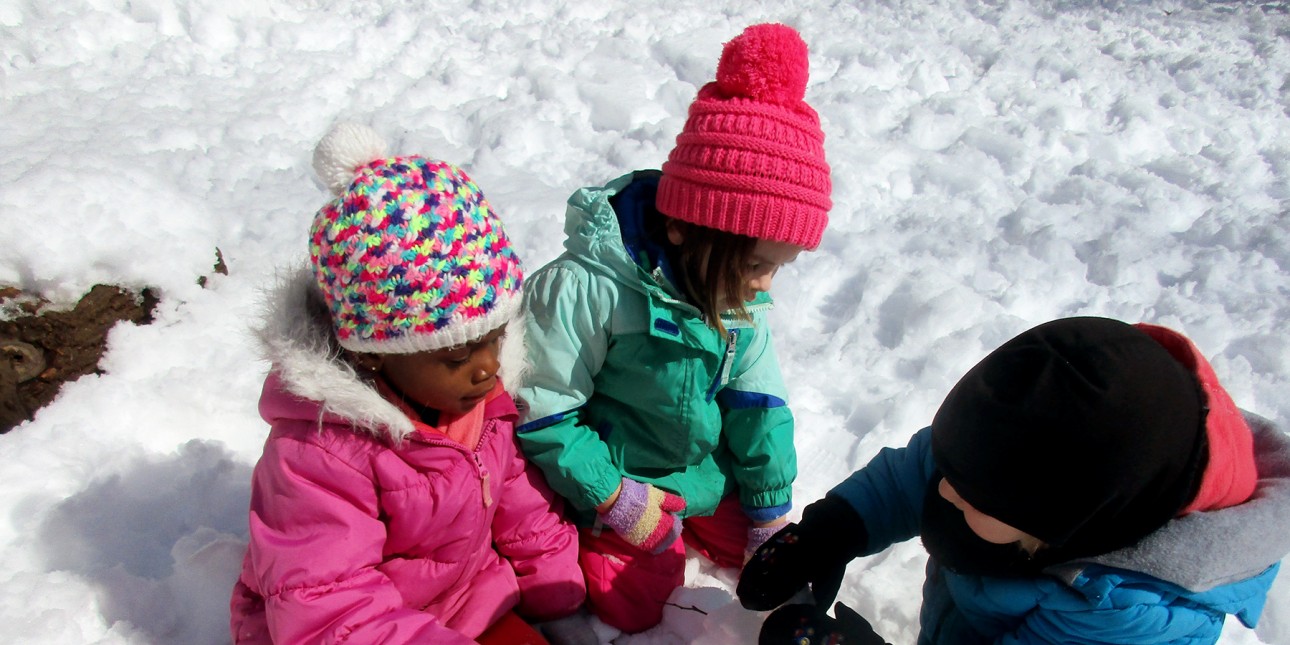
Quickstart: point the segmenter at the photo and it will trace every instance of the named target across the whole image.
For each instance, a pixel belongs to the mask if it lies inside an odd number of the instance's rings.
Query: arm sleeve
[[[402,595],[378,568],[387,531],[380,518],[375,486],[370,477],[320,447],[292,439],[270,440],[254,474],[250,524],[250,570],[264,597],[269,630],[274,642],[433,643],[470,644],[474,640],[444,626],[435,616],[406,607]]]
[[[594,379],[603,364],[610,343],[609,316],[613,303],[605,303],[604,294],[594,294],[586,271],[571,265],[548,266],[531,277],[525,286],[526,316],[526,340],[531,368],[526,385],[517,393],[527,410],[523,424],[517,430],[522,450],[542,471],[551,487],[580,510],[591,509],[608,499],[620,484],[621,474],[612,461],[607,447],[594,430],[586,426],[581,418],[580,409],[594,394]]]
[[[904,448],[884,448],[864,467],[854,473],[828,493],[850,503],[863,520],[869,535],[869,543],[863,555],[875,554],[891,545],[919,535],[924,497],[929,486],[935,484],[936,471],[930,448],[930,428],[925,428],[915,434]]]
[[[541,473],[520,454],[512,434],[508,432],[507,447],[510,461],[503,489],[493,521],[493,532],[497,549],[511,564],[516,574],[521,595],[519,610],[524,616],[539,620],[548,620],[573,614],[585,599],[585,581],[578,562],[578,540],[575,528],[563,520],[560,513],[562,505],[545,482]]]
[[[768,326],[763,314],[756,314],[753,328],[744,328],[739,331],[752,336],[732,371],[730,381],[716,396],[723,410],[723,427],[726,441],[733,458],[734,476],[739,486],[739,499],[745,510],[757,521],[764,521],[786,514],[791,507],[792,485],[797,475],[797,463],[794,442],[794,422]]]
[[[1177,643],[1212,642],[1220,636],[1224,617],[1221,613],[1200,611],[1189,607],[1150,602],[1142,604],[1129,603],[1095,607],[1086,604],[1081,608],[1059,609],[1039,608],[1029,613],[1017,629],[996,639],[995,645],[1018,645],[1078,643],[1133,643],[1137,645],[1163,645]]]

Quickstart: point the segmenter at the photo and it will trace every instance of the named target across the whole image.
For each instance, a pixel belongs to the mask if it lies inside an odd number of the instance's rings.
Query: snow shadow
[[[107,623],[149,643],[227,643],[229,595],[240,569],[246,534],[251,467],[237,462],[221,443],[191,440],[168,458],[141,458],[121,474],[96,481],[81,492],[56,505],[40,528],[46,568],[78,575],[98,590],[99,610]]]

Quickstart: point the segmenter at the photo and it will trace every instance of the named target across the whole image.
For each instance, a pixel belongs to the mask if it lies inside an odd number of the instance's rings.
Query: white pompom
[[[312,162],[313,167],[318,176],[335,195],[339,196],[348,186],[355,176],[355,170],[363,165],[386,156],[386,143],[372,128],[357,123],[343,122],[337,124],[324,136],[315,149]]]

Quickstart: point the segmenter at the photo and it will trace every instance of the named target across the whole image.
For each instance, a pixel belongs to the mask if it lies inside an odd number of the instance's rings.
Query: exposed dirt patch
[[[125,320],[138,324],[150,323],[157,298],[149,289],[136,294],[115,286],[97,285],[70,311],[41,311],[43,301],[13,288],[0,288],[0,303],[16,308],[22,313],[10,320],[0,320],[0,433],[4,433],[33,416],[36,411],[54,399],[63,383],[98,371],[98,364],[106,345],[107,333],[116,323]]]
[[[64,383],[91,373],[99,373],[98,365],[106,346],[106,337],[111,328],[121,320],[138,324],[150,324],[158,295],[150,288],[137,293],[112,285],[96,285],[69,311],[45,311],[46,300],[13,287],[0,285],[0,311],[5,312],[0,322],[0,435],[32,417],[36,411],[53,400]],[[215,247],[214,273],[228,275],[228,269],[220,249]],[[196,282],[205,288],[208,276],[200,276]]]

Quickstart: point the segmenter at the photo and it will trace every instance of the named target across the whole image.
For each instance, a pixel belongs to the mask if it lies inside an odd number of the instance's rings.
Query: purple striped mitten
[[[650,553],[660,553],[673,543],[679,536],[682,528],[677,513],[685,508],[686,504],[683,498],[646,484],[624,477],[618,497],[609,511],[599,516],[600,520],[611,528],[626,541]]]

